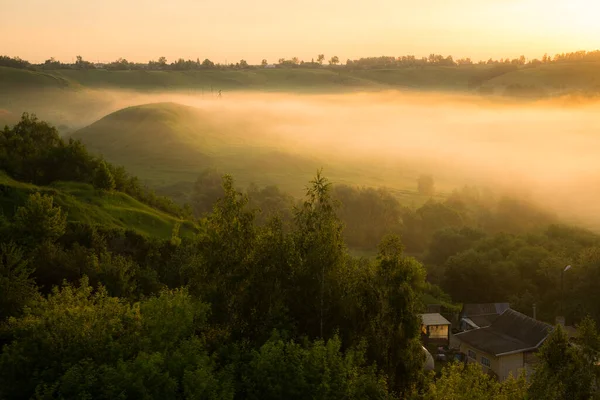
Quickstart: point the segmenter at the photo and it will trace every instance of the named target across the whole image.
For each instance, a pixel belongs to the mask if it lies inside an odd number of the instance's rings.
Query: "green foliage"
[[[494,378],[482,371],[481,367],[476,364],[465,364],[453,363],[442,369],[442,375],[435,382],[430,384],[429,389],[424,397],[427,400],[522,400],[526,399],[527,389],[528,385],[523,374],[517,378],[511,377],[502,383],[498,383]]]
[[[20,313],[24,306],[34,299],[37,294],[35,283],[31,276],[33,269],[29,264],[24,255],[23,250],[10,241],[9,243],[0,243],[0,323],[7,317],[16,315]]]
[[[402,252],[402,245],[399,238],[395,236],[389,236],[382,241],[377,259],[378,267],[375,274],[373,284],[376,289],[371,300],[373,307],[369,312],[369,326],[367,331],[370,338],[369,343],[377,363],[386,373],[389,378],[393,388],[406,393],[413,384],[421,379],[421,370],[424,360],[418,333],[421,325],[418,315],[420,303],[417,295],[423,288],[425,281],[425,272],[422,266],[416,260],[403,257]]]
[[[0,395],[6,398],[30,397],[35,392],[43,398],[55,395],[93,398],[177,398],[178,386],[183,390],[185,380],[189,387],[190,376],[203,368],[210,379],[214,365],[207,360],[206,350],[198,344],[195,334],[201,330],[206,322],[207,306],[192,299],[185,290],[165,291],[158,296],[133,305],[109,296],[103,288],[94,292],[84,279],[79,287],[67,285],[61,289],[55,289],[47,299],[36,300],[22,317],[9,319],[8,330],[15,340],[5,348],[0,358]],[[221,386],[213,377],[212,386]]]
[[[590,320],[584,324],[585,339],[593,339],[593,344],[584,340],[581,346],[574,346],[570,343],[566,334],[562,327],[557,326],[544,343],[538,354],[539,361],[536,367],[532,383],[529,389],[529,396],[533,399],[590,399],[595,391],[596,371],[594,352],[588,353],[586,344],[591,344],[592,348],[598,345],[597,333]]]
[[[43,182],[50,171],[46,162],[52,152],[63,143],[56,129],[44,122],[39,122],[35,116],[24,113],[21,118],[20,122],[12,128],[5,127],[0,136],[0,169],[4,170],[17,178],[30,182]]]
[[[116,229],[131,229],[151,237],[170,238],[174,226],[177,222],[181,223],[180,236],[185,237],[190,237],[197,232],[197,224],[188,219],[184,220],[147,205],[123,193],[113,192],[100,195],[91,185],[68,182],[56,183],[49,187],[31,185],[9,178],[0,171],[0,187],[2,187],[2,194],[0,198],[0,206],[7,217],[12,217],[18,207],[24,206],[30,194],[38,192],[53,196],[54,204],[61,207],[67,215],[68,223],[80,223]]]
[[[594,279],[597,273],[600,238],[588,232],[553,225],[538,233],[525,233],[550,220],[526,203],[493,198],[471,189],[456,192],[445,202],[431,200],[414,210],[405,209],[388,191],[332,186],[320,171],[310,183],[303,201],[290,211],[291,198],[276,188],[251,186],[245,195],[237,189],[231,176],[225,176],[217,190],[214,173],[207,184],[199,178],[198,195],[205,208],[192,237],[185,222],[165,215],[117,191],[128,191],[154,205],[158,198],[143,189],[124,169],[105,164],[103,169],[113,178],[116,191],[100,193],[90,185],[99,161],[89,157],[80,142],[49,143],[54,156],[67,160],[63,171],[42,176],[50,181],[63,175],[89,182],[55,182],[49,187],[20,182],[0,174],[2,215],[0,222],[0,317],[10,317],[0,330],[0,339],[5,345],[0,356],[0,398],[161,398],[171,399],[298,398],[406,398],[418,392],[427,398],[522,399],[527,389],[532,399],[554,384],[559,397],[571,392],[583,397],[591,394],[597,379],[594,363],[600,351],[599,336],[591,319],[583,319],[576,347],[553,337],[553,350],[544,349],[530,389],[521,378],[498,384],[478,371],[452,366],[433,384],[423,372],[423,353],[419,341],[421,301],[433,298],[453,310],[452,299],[477,302],[515,299],[515,307],[526,309],[536,302],[541,318],[553,314],[560,298],[556,290],[566,261],[577,265],[564,276],[568,317],[577,322],[586,313],[598,315]],[[344,237],[372,246],[379,240],[379,254],[373,259],[350,257]],[[420,247],[428,268],[454,298],[449,298],[436,284],[425,281],[425,267],[403,251]],[[143,226],[154,226],[150,236],[135,232],[134,210],[156,217]],[[359,233],[344,233],[344,220]],[[205,189],[220,195],[202,197]],[[79,166],[69,175],[67,165]],[[514,232],[496,234],[497,229]]]
[[[100,161],[95,171],[93,185],[98,189],[109,191],[114,190],[116,186],[115,181],[109,169],[104,161]]]
[[[4,347],[0,357],[0,398],[179,398],[224,399],[271,396],[334,398],[388,398],[394,393],[405,394],[415,385],[422,386],[422,354],[418,341],[418,301],[424,288],[424,268],[414,260],[403,256],[399,238],[385,240],[379,260],[353,259],[347,254],[336,202],[332,197],[330,183],[319,172],[307,190],[305,201],[286,216],[281,211],[292,200],[274,187],[248,190],[253,199],[235,189],[232,177],[223,177],[222,195],[200,222],[197,236],[180,237],[178,220],[159,239],[114,227],[109,217],[94,219],[93,210],[141,206],[123,193],[98,193],[89,183],[55,182],[50,188],[16,181],[1,174],[4,191],[1,204],[23,204],[15,214],[2,219],[0,230],[26,245],[27,253],[0,238],[1,262],[2,316],[11,316],[0,331]],[[106,165],[118,190],[138,190],[137,182],[122,170]],[[88,156],[78,142],[72,142],[70,162],[74,165]],[[268,210],[263,220],[256,221],[256,203]],[[274,330],[281,332],[281,338],[269,338]],[[69,210],[69,224],[61,208]],[[35,291],[34,279],[42,292]]]
[[[44,122],[40,122],[35,116],[25,113],[21,116],[21,121],[12,128],[6,127],[0,133],[0,169],[17,179],[29,183],[44,185],[59,181],[72,181],[93,184],[100,189],[111,190],[115,188],[132,196],[147,204],[177,216],[183,216],[183,210],[174,204],[172,200],[156,196],[153,192],[140,186],[136,178],[129,176],[123,168],[113,166],[91,156],[80,142],[71,138],[67,143],[60,137],[56,129]]]
[[[25,205],[17,209],[14,219],[15,229],[23,240],[26,243],[31,245],[39,242],[54,241],[61,237],[65,232],[67,216],[63,212],[59,206],[54,206],[53,196],[41,195],[40,192],[30,195]]]
[[[389,399],[386,382],[382,377],[378,376],[374,367],[366,367],[362,350],[349,350],[344,354],[341,350],[341,342],[336,336],[326,342],[319,340],[306,346],[291,342],[286,342],[274,336],[258,350],[254,350],[243,378],[246,387],[248,399],[303,399],[307,398],[318,399]]]
[[[173,227],[173,230],[172,230],[170,243],[174,246],[179,246],[181,243],[181,239],[179,236],[181,225],[178,221]]]
[[[199,217],[204,216],[211,212],[218,200],[224,196],[224,191],[221,183],[223,174],[219,173],[216,169],[207,169],[199,176],[194,185],[191,202],[195,215]]]
[[[309,292],[304,292],[305,300],[299,300],[294,306],[293,311],[305,316],[305,331],[312,337],[330,337],[331,327],[326,326],[330,316],[332,306],[330,297],[334,288],[331,284],[335,273],[340,269],[344,261],[345,253],[345,247],[342,234],[343,227],[335,212],[336,206],[331,197],[330,192],[331,184],[319,171],[306,192],[306,199],[301,206],[296,208],[294,220],[295,224],[294,238],[295,244],[301,263],[298,267],[297,278]]]
[[[256,216],[258,224],[263,225],[269,222],[273,217],[277,216],[285,223],[290,222],[293,218],[292,211],[292,207],[295,201],[293,197],[279,189],[279,187],[272,185],[261,188],[254,184],[251,184],[247,191],[249,202],[249,208],[261,211]]]
[[[383,189],[363,188],[355,188],[345,185],[334,185],[332,193],[332,198],[339,202],[340,206],[337,212],[345,227],[344,232],[345,240],[349,247],[375,249],[386,234],[400,234],[402,230],[401,221],[401,207],[397,199],[388,191]]]

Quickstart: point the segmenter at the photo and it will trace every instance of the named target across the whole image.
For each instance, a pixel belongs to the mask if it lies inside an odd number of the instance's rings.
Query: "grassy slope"
[[[492,79],[487,82],[485,86],[507,86],[516,84],[534,86],[551,90],[600,90],[600,63],[569,63],[559,64],[541,65],[535,68],[523,68],[513,72],[509,72],[501,76]]]
[[[420,204],[428,199],[416,194],[416,175],[408,177],[406,168],[384,168],[378,161],[359,162],[320,158],[314,155],[298,155],[288,148],[274,146],[268,136],[261,137],[259,132],[250,132],[235,125],[228,125],[221,122],[213,127],[214,119],[203,110],[172,103],[158,103],[132,107],[118,111],[75,133],[73,137],[80,139],[90,151],[102,155],[111,162],[122,165],[153,187],[165,188],[159,192],[172,196],[179,201],[186,201],[192,184],[204,169],[211,167],[233,175],[238,186],[244,188],[252,182],[262,186],[275,184],[283,190],[296,196],[302,196],[306,185],[314,176],[317,169],[324,167],[326,175],[332,182],[371,186],[387,186],[394,190],[395,195],[406,203]]]
[[[436,67],[368,70],[322,69],[272,69],[185,71],[142,71],[70,70],[42,71],[31,71],[0,67],[0,90],[63,88],[121,88],[143,90],[201,90],[210,91],[211,87],[216,90],[328,91],[362,89],[376,90],[402,87],[420,89],[455,90],[468,90],[470,82],[486,75],[495,66],[475,65],[460,67]],[[600,63],[566,63],[525,67],[493,77],[483,79],[483,86],[500,88],[515,84],[534,86],[546,89],[558,88],[565,89],[600,88]]]
[[[172,103],[160,103],[131,107],[118,111],[73,134],[74,138],[81,139],[91,152],[104,155],[107,160],[125,166],[133,173],[154,186],[168,186],[180,182],[193,182],[204,169],[212,167],[233,175],[242,187],[254,182],[261,185],[278,184],[285,190],[301,189],[320,165],[318,161],[286,152],[270,144],[268,139],[253,135],[244,136],[245,131],[226,125],[213,126],[212,121],[203,110]]]
[[[68,221],[81,222],[94,225],[102,225],[114,228],[128,228],[149,236],[166,239],[171,237],[173,226],[178,222],[182,223],[180,234],[184,236],[192,236],[196,228],[190,221],[181,221],[172,216],[152,208],[136,200],[125,194],[117,192],[111,193],[100,193],[90,186],[86,184],[67,182],[59,182],[47,187],[41,187],[16,181],[0,170],[0,208],[4,215],[12,215],[18,206],[23,205],[30,193],[39,192],[53,195],[56,204],[62,207],[68,214]]]

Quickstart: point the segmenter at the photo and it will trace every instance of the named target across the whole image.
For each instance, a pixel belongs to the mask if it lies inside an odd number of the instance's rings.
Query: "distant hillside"
[[[516,85],[531,86],[548,90],[550,92],[581,91],[600,92],[600,63],[594,62],[588,63],[568,63],[541,65],[536,67],[521,68],[493,78],[485,82],[484,86],[499,87],[508,87]]]
[[[498,65],[475,65],[455,67],[437,66],[358,70],[347,68],[288,68],[232,70],[151,71],[143,70],[121,71],[95,70],[60,70],[38,71],[0,67],[0,91],[11,92],[16,90],[45,89],[115,88],[152,91],[179,90],[191,91],[244,90],[314,92],[323,92],[357,90],[377,90],[395,88],[405,88],[435,90],[468,91],[484,88],[502,94],[512,94],[510,87],[518,85],[535,87],[549,95],[576,90],[600,91],[600,62],[566,63],[518,66],[502,64]]]
[[[81,139],[90,151],[105,155],[114,162],[131,164],[135,162],[152,165],[168,162],[174,167],[200,167],[207,164],[210,142],[223,140],[212,133],[211,128],[206,122],[200,110],[171,103],[160,103],[131,107],[118,111],[107,116],[87,127],[76,132],[71,136],[77,139]]]
[[[124,166],[130,171],[155,187],[170,186],[178,182],[193,182],[204,169],[213,167],[234,175],[238,184],[245,185],[254,182],[261,185],[278,184],[289,190],[298,190],[320,166],[319,162],[284,151],[274,145],[268,136],[246,129],[237,122],[220,121],[203,110],[174,103],[159,103],[131,107],[117,111],[74,133],[72,137],[81,140],[92,153],[103,155],[110,162]]]
[[[38,186],[17,181],[7,176],[4,172],[0,171],[0,210],[3,215],[9,216],[13,215],[17,208],[25,203],[29,194],[39,192],[52,195],[56,204],[68,213],[68,221],[84,223],[92,225],[101,225],[108,228],[116,228],[131,229],[147,236],[165,239],[170,238],[174,226],[177,222],[181,223],[180,236],[191,236],[196,232],[197,228],[192,222],[180,220],[170,215],[150,207],[121,192],[99,192],[90,185],[86,184],[69,182],[61,182],[45,187]]]

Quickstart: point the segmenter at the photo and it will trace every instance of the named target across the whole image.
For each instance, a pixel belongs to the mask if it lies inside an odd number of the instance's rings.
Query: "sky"
[[[122,57],[131,61],[144,62],[164,56],[169,60],[207,58],[215,62],[236,62],[242,59],[258,64],[263,58],[275,63],[279,58],[296,57],[307,62],[322,52],[328,58],[336,54],[341,60],[383,55],[394,56],[407,55],[426,56],[432,53],[477,59],[516,57],[522,54],[529,58],[540,58],[545,53],[551,54],[580,50],[594,50],[600,48],[600,0],[300,0],[90,0],[0,0],[0,54],[20,57],[33,62],[42,62],[52,56],[66,63],[80,54],[86,60],[108,62]]]

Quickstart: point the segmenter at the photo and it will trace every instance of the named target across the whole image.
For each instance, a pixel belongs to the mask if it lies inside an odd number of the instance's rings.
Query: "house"
[[[459,318],[460,322],[459,327],[460,331],[463,331],[485,327],[489,326],[496,318],[506,310],[509,309],[509,303],[484,303],[480,304],[465,304],[463,307]]]
[[[431,344],[448,345],[450,337],[450,327],[451,323],[439,313],[428,313],[419,315],[422,321],[421,330],[421,336],[423,341],[426,345]]]
[[[527,375],[531,372],[536,361],[535,353],[544,342],[552,330],[552,326],[527,316],[511,309],[507,309],[500,315],[487,327],[470,330],[453,335],[460,343],[460,351],[465,354],[468,362],[479,364],[485,372],[495,375],[501,381],[507,379],[511,374],[516,377],[523,369]]]

